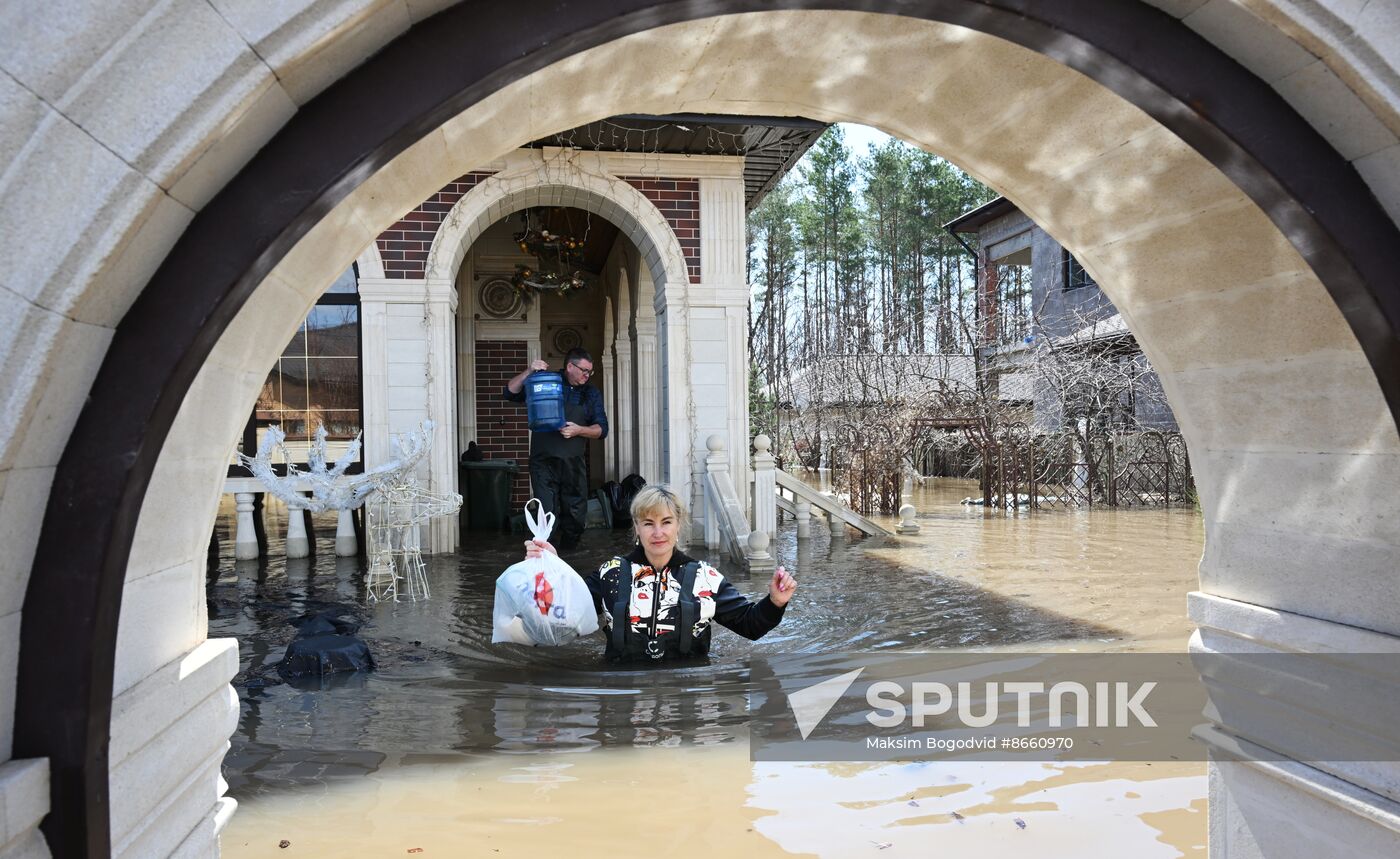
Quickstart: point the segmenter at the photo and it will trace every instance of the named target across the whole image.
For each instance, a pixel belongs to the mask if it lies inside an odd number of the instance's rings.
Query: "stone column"
[[[457,292],[451,281],[431,282],[427,283],[427,301],[425,310],[428,344],[426,361],[427,415],[437,427],[429,457],[428,489],[437,494],[457,493],[456,396],[455,337]],[[425,551],[434,554],[453,552],[457,548],[459,516],[439,516],[431,520]]]
[[[660,392],[658,386],[659,373],[656,322],[648,301],[642,300],[639,304],[636,325],[637,363],[636,367],[637,387],[637,421],[639,464],[639,473],[650,483],[660,482],[662,478],[660,455]]]
[[[376,287],[377,283],[392,286],[394,282],[362,277],[360,281],[362,412],[363,435],[362,444],[362,458],[367,469],[387,462],[391,451],[388,394],[387,325],[388,298],[393,294]]]
[[[633,352],[636,339],[636,325],[632,316],[630,295],[625,282],[619,292],[618,314],[620,331],[615,341],[615,353],[617,382],[617,399],[614,415],[617,440],[619,479],[638,471],[637,438],[634,420],[637,398],[637,383],[633,360]]]
[[[613,315],[615,306],[611,296],[605,296],[604,301],[603,343],[602,354],[598,356],[598,368],[602,376],[604,404],[611,417],[615,417],[615,407],[619,385],[615,377],[614,342],[616,335],[616,327]],[[623,476],[618,473],[617,435],[614,427],[610,429],[609,435],[602,443],[605,459],[603,473],[606,480],[618,480]]]
[[[708,175],[700,180],[701,284],[692,303],[698,309],[704,306],[720,309],[723,320],[723,374],[725,423],[731,454],[730,469],[735,486],[741,489],[749,484],[748,349],[747,331],[750,297],[746,277],[746,223],[745,190],[741,161],[735,160],[726,175]],[[740,491],[745,508],[752,506],[748,492]],[[747,508],[744,512],[752,519],[753,511]]]
[[[431,419],[435,426],[432,449],[418,476],[421,486],[440,494],[456,492],[456,422],[455,315],[458,294],[451,281],[361,278],[360,285],[364,387],[365,463],[368,468],[386,463],[392,455],[391,435],[415,431],[424,419]],[[430,553],[455,551],[457,539],[457,517],[441,517],[432,521],[424,537],[425,550]]]

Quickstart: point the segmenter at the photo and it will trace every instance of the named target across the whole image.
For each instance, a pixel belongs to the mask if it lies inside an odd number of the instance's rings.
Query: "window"
[[[1066,249],[1062,251],[1063,255],[1064,284],[1063,289],[1067,291],[1096,285],[1093,279],[1076,259]]]
[[[237,450],[252,455],[261,443],[269,426],[278,425],[286,435],[285,445],[292,459],[303,466],[319,425],[327,430],[327,457],[332,461],[340,457],[363,427],[360,348],[360,314],[356,273],[353,267],[334,282],[309,313],[268,374]],[[242,466],[232,466],[230,475],[247,476]],[[356,464],[350,471],[358,471],[362,466]]]

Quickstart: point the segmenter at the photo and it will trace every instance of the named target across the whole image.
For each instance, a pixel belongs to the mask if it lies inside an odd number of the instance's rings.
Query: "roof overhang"
[[[957,233],[973,233],[988,222],[1018,210],[1017,206],[1005,197],[997,197],[989,202],[969,211],[943,225],[946,230]]]
[[[527,144],[527,148],[558,146],[593,151],[742,156],[745,160],[744,172],[746,208],[752,210],[815,142],[830,125],[801,117],[744,116],[711,114],[629,115],[611,117],[544,137]]]

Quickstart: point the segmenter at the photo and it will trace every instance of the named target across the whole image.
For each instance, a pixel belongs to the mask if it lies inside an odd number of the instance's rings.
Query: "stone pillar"
[[[753,478],[753,509],[752,514],[753,530],[763,532],[771,539],[776,535],[777,519],[777,505],[776,476],[774,472],[774,458],[770,452],[771,441],[766,434],[758,434],[753,443],[755,451],[752,458]]]
[[[811,529],[811,506],[809,502],[799,500],[795,504],[795,515],[797,530],[796,536],[800,540],[805,540],[810,537]]]
[[[234,548],[234,556],[236,560],[257,560],[260,555],[260,548],[253,517],[255,508],[254,501],[254,493],[248,492],[235,493],[236,522]]]
[[[640,475],[650,483],[660,482],[662,478],[660,455],[660,392],[658,388],[658,363],[656,321],[648,301],[640,301],[636,320],[637,364],[637,425]]]
[[[602,352],[598,357],[598,365],[602,378],[604,403],[611,416],[615,418],[615,408],[619,386],[615,377],[614,342],[617,329],[613,318],[615,305],[610,295],[604,297],[603,343]],[[606,480],[620,480],[625,474],[618,474],[618,438],[614,427],[607,438],[603,441],[604,461],[603,473]]]
[[[715,408],[701,403],[704,386],[717,381],[723,386],[724,429],[730,451],[730,473],[750,521],[754,518],[749,493],[742,491],[750,481],[749,447],[748,380],[749,373],[748,332],[750,295],[746,278],[746,210],[741,158],[732,160],[726,168],[717,163],[709,167],[712,172],[700,179],[700,228],[701,284],[691,292],[695,318],[693,340],[723,340],[708,361],[723,360],[722,379],[694,379],[697,412],[697,433],[713,432],[717,428],[706,425],[704,411]],[[702,337],[701,307],[723,319],[720,337]]]
[[[365,465],[372,468],[389,461],[392,455],[391,435],[415,431],[426,418],[435,424],[433,443],[425,465],[418,473],[419,484],[436,494],[456,493],[456,399],[455,338],[457,293],[451,281],[444,280],[360,278],[364,391]],[[427,553],[453,552],[457,543],[457,517],[435,518],[423,534]]]
[[[396,282],[378,278],[361,277],[359,281],[361,330],[362,420],[363,427],[362,456],[366,469],[388,462],[391,451],[388,395],[387,318],[388,300],[395,294],[389,290]]]
[[[614,418],[617,441],[619,479],[638,471],[637,450],[637,437],[634,418],[637,401],[637,382],[633,361],[633,353],[636,336],[636,325],[632,316],[630,295],[625,276],[619,292],[618,314],[620,331],[615,341],[615,352],[617,383],[617,399]]]
[[[428,489],[432,492],[441,495],[457,493],[456,396],[455,333],[458,298],[456,289],[450,281],[430,281],[427,285],[427,298],[424,319],[428,332],[428,345],[426,373],[427,401],[427,416],[437,427],[429,457]],[[459,516],[436,516],[430,523],[426,551],[433,554],[453,552],[457,549]]]

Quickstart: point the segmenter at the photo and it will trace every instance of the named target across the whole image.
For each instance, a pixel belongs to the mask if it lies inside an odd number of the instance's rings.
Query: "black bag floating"
[[[339,672],[351,672],[375,669],[374,661],[366,643],[354,635],[320,634],[295,639],[289,644],[285,655],[278,667],[279,674],[285,679],[304,677],[320,677]]]
[[[292,623],[299,629],[296,638],[288,645],[285,655],[276,668],[283,680],[312,677],[318,678],[335,673],[374,670],[375,664],[367,643],[353,634],[360,628],[358,622],[339,617],[334,610],[316,614],[309,614]]]

